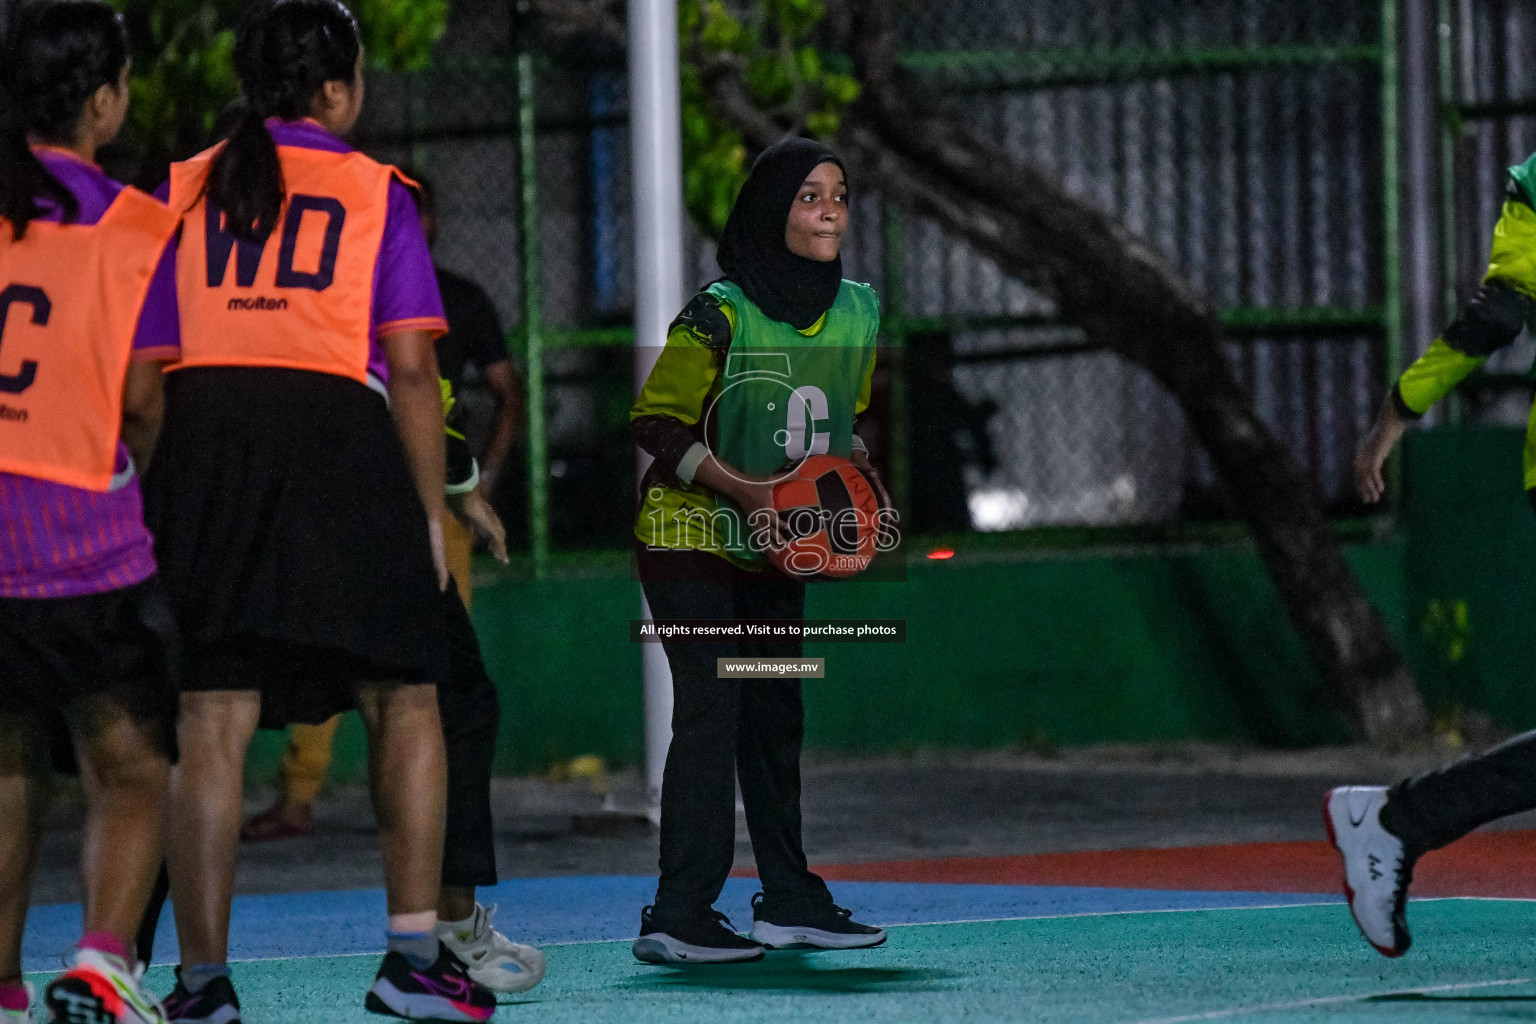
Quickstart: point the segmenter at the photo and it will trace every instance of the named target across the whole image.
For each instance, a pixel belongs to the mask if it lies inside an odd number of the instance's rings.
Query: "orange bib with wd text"
[[[365,383],[372,336],[372,305],[375,268],[386,225],[390,181],[398,172],[359,153],[338,153],[281,145],[278,150],[285,186],[284,210],[276,229],[261,247],[235,238],[224,229],[224,216],[203,193],[216,148],[171,167],[170,206],[182,214],[183,230],[177,258],[177,286],[182,332],[182,358],[170,370],[199,366],[246,366],[281,367],[334,374]]]
[[[123,388],[140,313],[159,260],[179,221],[174,213],[146,194],[126,187],[96,225],[31,222],[23,239],[16,242],[10,222],[0,219],[0,470],[96,491],[110,489],[121,425]]]

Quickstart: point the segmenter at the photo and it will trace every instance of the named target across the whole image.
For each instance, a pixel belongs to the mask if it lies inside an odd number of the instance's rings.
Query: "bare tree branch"
[[[627,46],[627,25],[623,0],[530,0],[527,10],[533,39],[543,44],[598,40],[620,50]]]
[[[865,93],[845,116],[841,143],[883,194],[933,219],[997,262],[1005,272],[1040,288],[1056,301],[1064,318],[1081,326],[1090,338],[1148,370],[1180,403],[1196,436],[1210,455],[1228,497],[1248,525],[1285,606],[1337,701],[1362,738],[1391,743],[1418,740],[1429,732],[1427,714],[1405,662],[1335,544],[1314,485],[1259,419],[1224,354],[1221,326],[1210,304],[1146,241],[973,129],[957,111],[935,108],[907,83],[898,65],[894,0],[865,0],[849,6],[847,37]]]

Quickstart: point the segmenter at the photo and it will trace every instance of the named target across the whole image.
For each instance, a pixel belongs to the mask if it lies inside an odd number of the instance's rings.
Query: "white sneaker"
[[[498,908],[494,904],[489,909],[477,903],[470,919],[470,928],[461,930],[443,922],[437,923],[436,936],[466,967],[469,978],[497,994],[520,993],[530,990],[544,978],[546,970],[546,958],[536,947],[512,941],[493,928],[493,920]]]
[[[44,1000],[56,1024],[166,1024],[166,1018],[160,1003],[142,989],[143,966],[131,967],[121,958],[95,950],[75,950],[70,969],[50,983],[45,990]]]
[[[1348,786],[1331,789],[1325,797],[1324,816],[1329,838],[1343,859],[1345,891],[1354,920],[1367,941],[1386,957],[1400,957],[1410,948],[1411,940],[1406,921],[1406,901],[1411,872],[1401,840],[1380,824],[1379,814],[1386,801],[1387,787],[1367,786]]]
[[[28,998],[28,1006],[20,1010],[7,1010],[0,1007],[0,1024],[42,1024],[42,1022],[33,1016],[32,1009],[36,1006],[35,991],[31,983],[23,982]]]

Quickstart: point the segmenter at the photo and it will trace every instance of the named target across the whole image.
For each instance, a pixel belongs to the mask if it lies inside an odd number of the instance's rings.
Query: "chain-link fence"
[[[1394,306],[1383,155],[1393,109],[1384,8],[1374,3],[1126,0],[1087,5],[1068,0],[957,0],[906,7],[903,62],[928,94],[942,97],[1019,157],[1051,172],[1149,239],[1222,309],[1233,364],[1265,421],[1287,444],[1336,514],[1357,509],[1349,482],[1352,453],[1381,395],[1395,340],[1386,310]],[[548,518],[555,547],[622,546],[629,520],[628,406],[632,247],[625,74],[620,59],[533,55],[534,179],[523,182],[515,18],[506,5],[459,2],[434,71],[374,78],[363,135],[368,148],[434,178],[443,215],[438,259],[489,289],[520,356],[531,314],[542,353],[526,370],[542,389],[546,448],[535,435],[522,454],[546,468]],[[849,276],[872,282],[882,295],[887,342],[906,351],[878,383],[901,407],[909,439],[881,456],[904,458],[915,527],[930,530],[1156,524],[1226,515],[1216,484],[1176,405],[1142,370],[1091,346],[1041,297],[929,221],[905,218],[871,194],[858,198],[844,258]],[[541,498],[510,472],[500,498],[515,523]],[[692,269],[699,285],[717,276],[710,244],[694,239]]]

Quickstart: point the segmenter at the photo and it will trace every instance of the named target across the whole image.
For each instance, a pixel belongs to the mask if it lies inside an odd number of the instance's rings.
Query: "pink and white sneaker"
[[[463,964],[439,943],[439,957],[429,968],[417,970],[402,953],[392,951],[387,953],[365,1001],[365,1008],[372,1012],[408,1020],[458,1022],[481,1022],[490,1019],[496,1008],[495,995],[469,977]]]
[[[44,1001],[56,1024],[166,1024],[166,1016],[159,1002],[145,992],[141,985],[143,969],[132,967],[120,957],[92,949],[79,949],[74,952],[70,968],[45,988]]]

